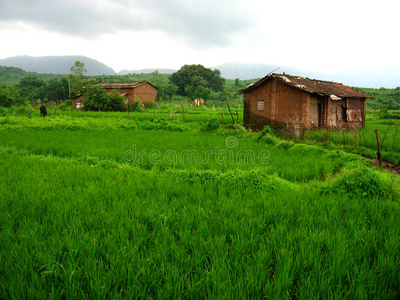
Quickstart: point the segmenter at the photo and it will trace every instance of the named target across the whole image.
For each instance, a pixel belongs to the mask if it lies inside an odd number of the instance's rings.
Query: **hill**
[[[113,75],[116,73],[113,69],[98,61],[84,56],[46,56],[42,57],[20,56],[12,57],[4,59],[0,59],[0,66],[15,67],[19,68],[28,72],[46,73],[59,74],[66,74],[70,73],[70,69],[74,64],[77,60],[83,62],[87,71],[86,75]]]
[[[18,84],[21,79],[28,76],[34,77],[38,77],[45,81],[47,81],[55,77],[59,77],[61,75],[59,74],[48,74],[32,72],[28,72],[16,67],[10,67],[0,66],[0,83],[8,84],[9,85],[13,85]]]
[[[156,71],[157,71],[161,74],[171,74],[177,71],[178,70],[170,69],[160,69],[157,68],[153,69],[149,69],[131,70],[121,70],[121,71],[117,73],[117,75],[121,75],[136,74],[150,74]]]

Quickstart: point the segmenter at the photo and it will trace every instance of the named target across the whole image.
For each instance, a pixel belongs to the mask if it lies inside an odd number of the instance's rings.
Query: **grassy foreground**
[[[186,129],[182,132],[172,132],[162,128],[158,130],[143,130],[138,121],[135,128],[116,126],[85,131],[78,117],[74,129],[59,126],[43,129],[17,125],[0,130],[0,298],[56,299],[97,298],[137,298],[141,299],[186,298],[300,298],[394,299],[400,296],[400,235],[399,178],[371,167],[358,156],[285,142],[267,142],[268,137],[248,136],[232,132],[215,134]],[[152,163],[150,152],[157,149],[163,155],[170,149],[179,154],[186,150],[196,150],[201,155],[215,147],[228,151],[252,150],[256,153],[268,151],[268,163],[235,161],[220,163],[214,153],[206,164],[185,162],[172,165],[163,160],[160,165]],[[144,162],[124,161],[124,152],[133,145],[148,152]],[[227,143],[227,137],[235,137],[235,149]]]

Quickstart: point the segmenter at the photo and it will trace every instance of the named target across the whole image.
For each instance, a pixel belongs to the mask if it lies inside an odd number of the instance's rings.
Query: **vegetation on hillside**
[[[150,74],[138,74],[91,76],[84,76],[84,64],[78,61],[78,65],[71,66],[71,74],[67,75],[53,74],[41,74],[30,72],[26,72],[20,69],[11,67],[0,67],[0,90],[5,94],[9,94],[9,85],[15,87],[18,91],[19,96],[8,96],[8,100],[2,102],[17,105],[27,101],[31,104],[53,102],[60,103],[83,92],[82,87],[95,82],[130,82],[147,80],[158,88],[158,100],[162,102],[172,101],[173,99],[184,100],[191,98],[203,98],[210,103],[217,101],[224,101],[226,92],[230,100],[241,101],[243,97],[237,94],[239,90],[245,88],[248,84],[257,80],[223,79],[218,70],[207,69],[201,65],[186,65],[173,74],[161,74],[157,71]],[[400,87],[395,89],[355,88],[374,97],[367,101],[367,108],[379,110],[386,109],[393,110],[400,109]]]

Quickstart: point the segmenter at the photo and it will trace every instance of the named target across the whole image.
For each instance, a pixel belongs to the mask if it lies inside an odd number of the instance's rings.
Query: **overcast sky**
[[[122,69],[163,68],[179,69],[183,64],[202,64],[207,67],[213,67],[225,62],[267,63],[326,73],[364,68],[383,67],[400,67],[399,14],[400,3],[396,0],[337,0],[333,1],[313,0],[153,0],[0,0],[0,58],[21,55],[39,56],[56,55],[84,55],[104,63],[118,72]]]

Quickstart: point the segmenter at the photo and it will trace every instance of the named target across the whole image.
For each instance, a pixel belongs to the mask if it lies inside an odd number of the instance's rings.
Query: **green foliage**
[[[64,76],[65,77],[57,78],[53,78],[48,81],[44,89],[46,97],[48,101],[58,101],[63,99],[67,99],[69,95],[68,79]]]
[[[170,83],[163,83],[159,88],[157,95],[162,99],[165,100],[172,100],[172,97],[177,93],[178,89],[179,88],[175,85]]]
[[[109,97],[109,103],[108,110],[113,111],[122,111],[126,110],[125,107],[125,101],[127,101],[126,97],[122,95],[115,90],[112,90],[110,94],[108,95]]]
[[[46,82],[41,79],[35,76],[34,77],[28,76],[29,77],[24,77],[19,83],[17,86],[21,94],[21,96],[25,98],[30,101],[41,100],[45,99],[45,90]]]
[[[83,102],[83,109],[86,110],[92,110],[96,111],[98,110],[107,111],[109,106],[110,100],[109,96],[106,91],[104,87],[100,85],[89,85],[86,87],[85,96]]]
[[[5,107],[9,107],[13,105],[17,105],[22,104],[23,100],[17,88],[13,86],[9,86],[5,84],[0,84],[0,108],[1,106]]]
[[[208,88],[216,92],[223,91],[224,81],[226,81],[222,78],[219,70],[212,70],[205,67],[201,65],[184,65],[180,70],[172,74],[169,79],[171,83],[178,87],[178,94],[184,96],[188,96],[193,98],[197,88],[201,86],[205,88]]]
[[[117,92],[113,90],[109,95],[103,86],[99,85],[87,85],[85,95],[83,102],[83,110],[99,111],[97,110],[106,111],[125,111],[126,109],[124,105],[125,98]]]
[[[263,139],[262,138],[266,135],[273,135],[274,133],[274,131],[270,126],[266,125],[263,128],[263,129],[259,134],[257,138],[257,140]]]
[[[399,178],[364,166],[357,156],[335,151],[319,154],[311,147],[295,147],[291,151],[256,142],[251,138],[237,138],[238,147],[255,151],[266,150],[270,151],[270,164],[218,164],[212,155],[207,164],[151,165],[151,153],[173,151],[179,153],[193,149],[203,154],[217,147],[226,150],[224,136],[194,131],[183,132],[127,130],[133,121],[126,119],[126,113],[105,113],[103,119],[90,112],[75,112],[73,119],[69,116],[42,118],[8,117],[0,119],[0,225],[0,271],[2,278],[0,285],[2,298],[11,299],[24,297],[35,299],[59,298],[72,299],[86,298],[201,299],[215,298],[260,299],[269,297],[299,299],[360,298],[399,299],[399,251],[400,219],[399,194],[392,192],[400,186]],[[144,155],[144,164],[128,164],[123,161],[124,151],[132,148],[133,143]],[[182,125],[163,118],[150,123]],[[138,118],[152,114],[144,112],[135,114]],[[346,162],[353,164],[342,170],[341,164]]]
[[[236,129],[234,130],[239,132],[242,133],[249,133],[250,131],[242,125],[237,123],[236,122],[233,126],[233,128]]]
[[[389,112],[388,108],[384,108],[378,111],[378,117],[381,119],[387,119],[391,117]]]
[[[210,98],[212,93],[212,90],[203,86],[198,86],[196,90],[194,91],[193,96],[194,99],[204,99],[206,100]]]
[[[386,195],[385,189],[383,184],[380,178],[377,173],[362,165],[358,165],[354,164],[352,168],[346,169],[344,173],[329,184],[327,188],[323,189],[324,192],[338,193],[342,195],[348,195],[354,197],[360,198],[382,197]]]
[[[79,61],[75,61],[74,67],[73,65],[70,70],[72,74],[76,75],[77,76],[83,76],[87,71],[84,67],[84,63]]]
[[[372,96],[372,99],[367,99],[367,107],[374,109],[381,109],[385,108],[393,110],[400,110],[400,87],[393,89],[382,88],[378,89],[370,88],[354,88],[368,94]]]
[[[10,85],[15,85],[19,83],[19,81],[25,77],[38,77],[45,81],[47,81],[53,78],[56,78],[60,76],[57,74],[44,74],[33,72],[27,72],[19,68],[13,67],[0,66],[0,82]]]
[[[200,128],[200,131],[206,132],[210,132],[215,131],[220,128],[220,121],[216,118],[212,118],[204,122],[203,122]]]
[[[152,101],[147,101],[143,102],[144,107],[146,108],[153,109],[157,108],[157,103]]]

